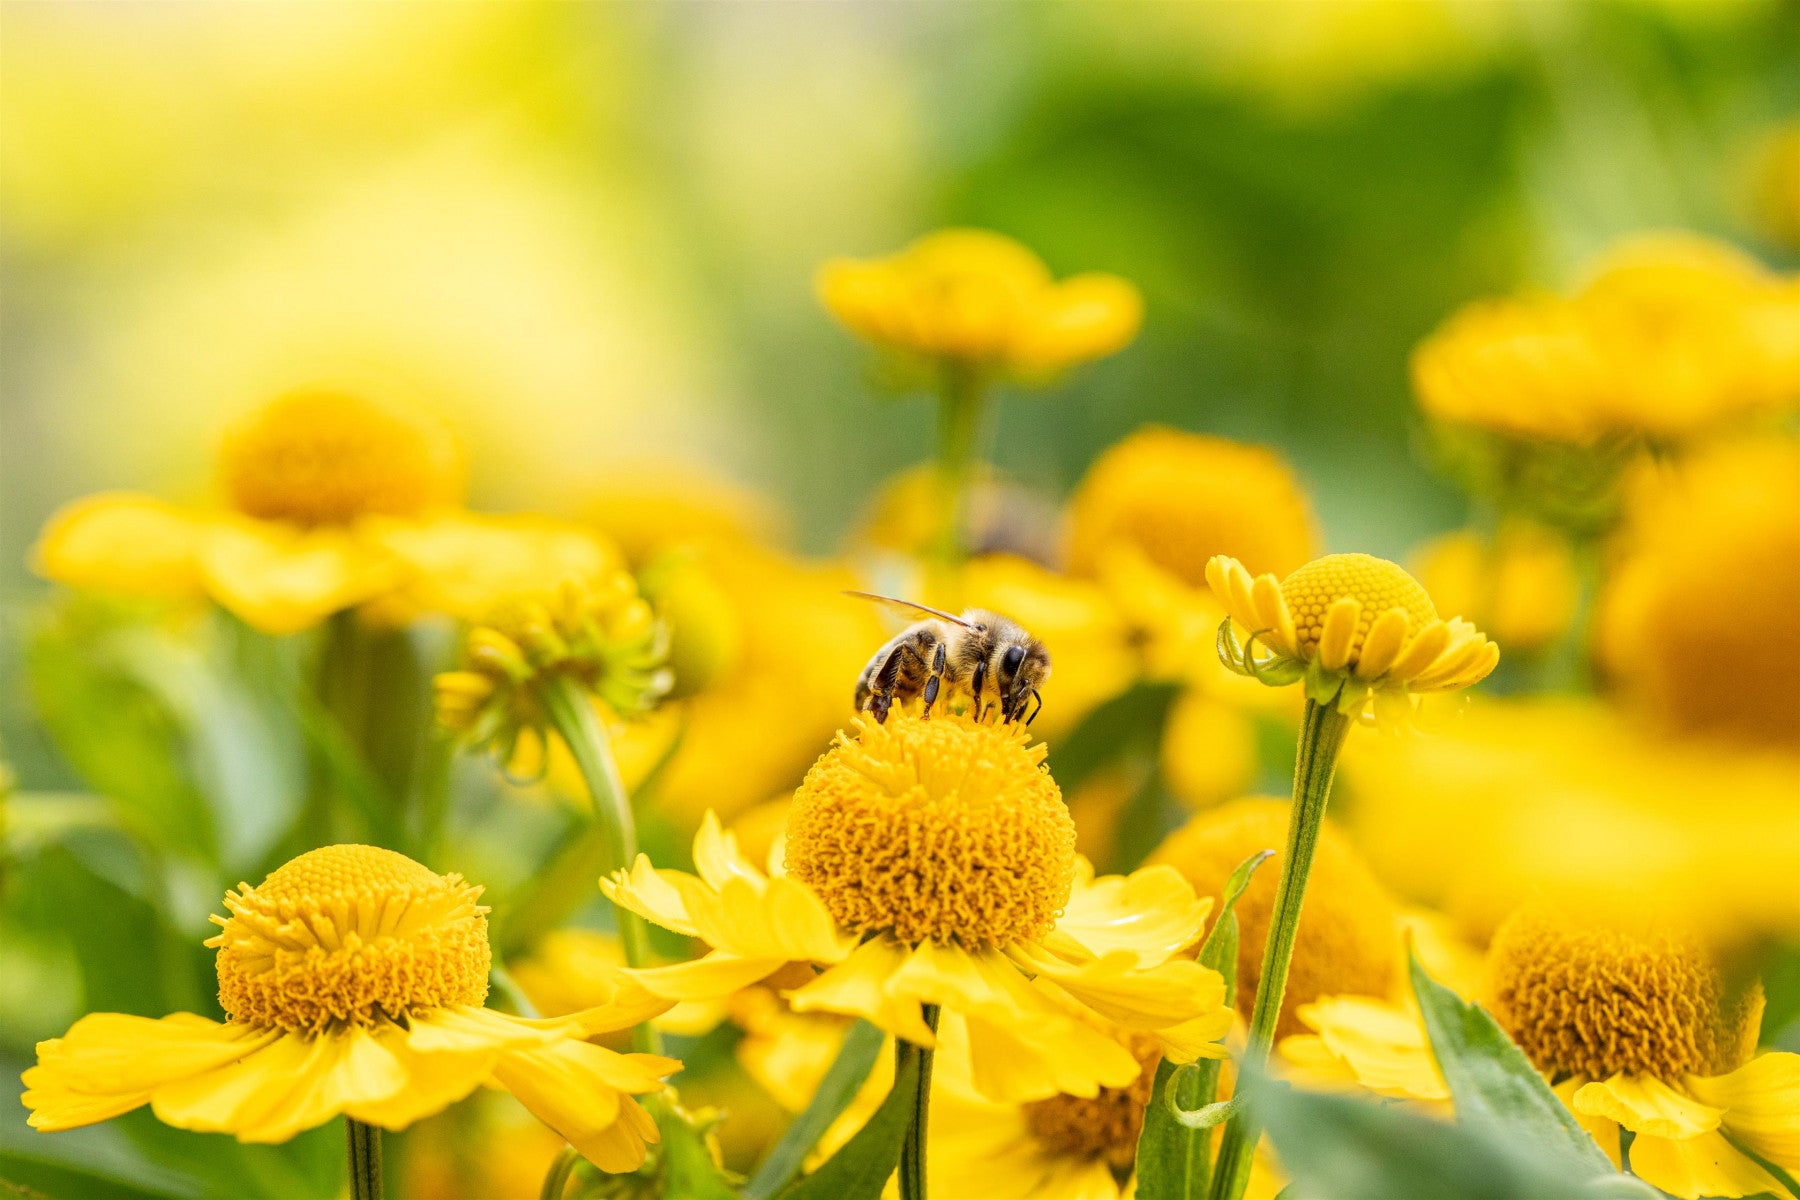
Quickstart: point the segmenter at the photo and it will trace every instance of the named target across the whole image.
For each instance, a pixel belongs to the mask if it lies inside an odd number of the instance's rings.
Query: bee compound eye
[[[1023,647],[1015,645],[1008,648],[1003,656],[1003,667],[1010,672],[1016,672],[1022,662],[1024,655]]]

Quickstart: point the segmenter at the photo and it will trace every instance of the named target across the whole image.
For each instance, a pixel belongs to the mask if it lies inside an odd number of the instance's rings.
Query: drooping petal
[[[1718,1128],[1724,1110],[1703,1103],[1681,1093],[1660,1080],[1650,1076],[1630,1076],[1620,1073],[1607,1080],[1589,1083],[1574,1095],[1576,1112],[1608,1118],[1637,1133],[1661,1138],[1678,1139],[1693,1138]]]
[[[624,973],[655,995],[678,1001],[695,1001],[713,999],[729,995],[771,974],[790,960],[783,958],[746,959],[719,950],[696,960],[654,968],[627,969]]]
[[[288,634],[312,627],[332,613],[364,602],[395,585],[399,566],[385,551],[336,527],[309,530],[245,517],[211,521],[201,532],[198,544],[199,565],[208,593],[223,607],[264,633]]]
[[[1297,637],[1291,614],[1281,593],[1279,583],[1273,575],[1265,574],[1254,578],[1251,587],[1251,599],[1259,619],[1258,628],[1265,631],[1263,639],[1284,655],[1291,658],[1299,657]]]
[[[1431,665],[1451,642],[1450,627],[1444,621],[1433,621],[1419,631],[1399,654],[1386,672],[1389,679],[1398,682],[1407,682]]]
[[[1298,1010],[1299,1018],[1317,1031],[1326,1047],[1348,1064],[1362,1086],[1385,1096],[1425,1100],[1445,1100],[1450,1095],[1435,1067],[1418,1016],[1371,997],[1343,996],[1323,998]]]
[[[98,588],[130,594],[176,598],[202,595],[196,552],[199,524],[190,514],[152,496],[113,491],[89,496],[62,507],[47,522],[33,553],[33,569],[50,580],[79,588]]]
[[[693,878],[674,871],[661,871],[655,868],[647,855],[639,853],[629,872],[618,872],[600,880],[600,888],[609,900],[667,929],[690,936],[697,936],[697,931],[689,914],[678,881]]]
[[[282,1036],[278,1031],[261,1031],[227,1023],[223,1024],[191,1014],[178,1014],[158,1020],[120,1014],[100,1013],[82,1017],[63,1037],[38,1043],[38,1064],[23,1073],[25,1106],[32,1110],[27,1123],[45,1132],[69,1129],[111,1118],[149,1102],[157,1089],[179,1080],[205,1074],[231,1062],[254,1055]]]
[[[1363,679],[1376,679],[1391,667],[1404,647],[1408,626],[1408,616],[1404,609],[1394,608],[1386,611],[1376,618],[1365,637],[1354,674]]]
[[[1060,1094],[1094,1097],[1101,1086],[1126,1087],[1135,1082],[1142,1069],[1130,1051],[1111,1038],[1081,1022],[1061,1017],[1052,1010],[1027,1025],[964,1013],[969,1031],[970,1077],[974,1087],[986,1098],[1016,1104]]]
[[[1724,1110],[1723,1127],[1759,1154],[1791,1172],[1800,1171],[1800,1053],[1772,1052],[1760,1055],[1728,1075],[1708,1078],[1689,1076],[1686,1082],[1687,1090],[1699,1100]]]
[[[1320,635],[1317,651],[1319,665],[1329,671],[1340,671],[1348,664],[1357,631],[1362,602],[1355,597],[1345,596],[1335,601],[1326,611]]]
[[[1161,1047],[1163,1056],[1177,1063],[1191,1062],[1199,1058],[1225,1058],[1230,1053],[1222,1041],[1233,1029],[1235,1009],[1223,1005],[1218,1011],[1193,1020],[1151,1031],[1151,1035]]]
[[[1149,967],[1139,967],[1135,954],[1121,950],[1081,964],[1070,964],[1035,943],[1020,943],[1008,948],[1007,955],[1026,972],[1051,981],[1082,1003],[1111,1020],[1134,1029],[1155,1030],[1183,1024],[1212,1013],[1224,1005],[1224,984],[1219,974],[1187,958],[1177,958]]]
[[[1481,667],[1492,644],[1468,623],[1456,619],[1448,623],[1451,639],[1450,645],[1440,656],[1410,681],[1415,690],[1437,690],[1465,686],[1483,673]]]
[[[1577,1122],[1596,1142],[1612,1163],[1615,1169],[1622,1169],[1620,1126],[1616,1122],[1604,1117],[1584,1113],[1575,1108],[1574,1099],[1576,1093],[1590,1081],[1585,1075],[1576,1075],[1553,1086],[1553,1092],[1571,1112]]]
[[[714,947],[740,957],[831,963],[841,961],[856,946],[855,936],[839,929],[825,906],[811,890],[792,878],[765,880],[760,889],[743,878],[727,878],[717,892],[692,890],[685,896],[687,908],[700,937]]]
[[[1672,1195],[1692,1200],[1702,1197],[1740,1197],[1760,1194],[1783,1195],[1783,1190],[1771,1175],[1734,1147],[1719,1131],[1713,1130],[1693,1137],[1672,1139],[1641,1133],[1630,1144],[1631,1171],[1648,1183]]]
[[[731,879],[743,880],[759,893],[767,882],[767,877],[747,860],[739,851],[735,835],[723,830],[715,811],[708,809],[692,844],[696,866],[702,879],[715,890],[720,889]]]
[[[1200,939],[1212,902],[1210,897],[1198,898],[1189,882],[1170,866],[1141,868],[1128,876],[1109,876],[1093,880],[1091,867],[1077,878],[1061,918],[1044,944],[1064,957],[1098,957],[1119,949],[1132,951],[1143,966],[1163,961]]]
[[[908,949],[888,937],[875,937],[861,944],[847,958],[802,987],[785,994],[795,1012],[826,1011],[863,1018],[894,1035],[928,1048],[936,1044],[930,1027],[924,1023],[918,999],[890,993],[889,984],[908,959]]]
[[[622,1093],[655,1091],[662,1086],[661,1077],[681,1068],[677,1060],[650,1055],[624,1055],[581,1040],[565,1039],[548,1046],[516,1051],[503,1056],[493,1069],[492,1082],[513,1094],[526,1108],[569,1141],[571,1145],[602,1170],[616,1173],[634,1170],[645,1160],[645,1142],[657,1140],[655,1126],[638,1119],[641,1109],[628,1115],[625,1108],[637,1106]]]

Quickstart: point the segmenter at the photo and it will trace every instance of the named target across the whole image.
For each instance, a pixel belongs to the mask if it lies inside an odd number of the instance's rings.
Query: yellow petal
[[[1224,1005],[1224,984],[1218,973],[1182,957],[1148,967],[1139,968],[1135,955],[1122,950],[1082,964],[1069,964],[1042,947],[1022,942],[1008,949],[1007,956],[1029,973],[1048,979],[1094,1011],[1131,1028],[1151,1030],[1179,1025],[1213,1013]]]
[[[1446,1100],[1450,1094],[1436,1071],[1418,1016],[1391,1005],[1369,997],[1329,997],[1302,1007],[1297,1015],[1317,1031],[1327,1047],[1348,1065],[1363,1086],[1384,1096],[1428,1100]]]
[[[741,878],[727,878],[719,891],[688,890],[683,898],[700,937],[714,947],[742,958],[754,957],[829,963],[841,961],[855,946],[856,938],[840,929],[814,892],[791,878],[764,880],[760,888]]]
[[[924,1024],[918,999],[889,993],[889,983],[908,959],[908,949],[887,937],[875,937],[861,944],[846,959],[802,987],[785,994],[795,1012],[825,1011],[863,1018],[894,1035],[925,1047],[933,1046],[936,1040],[929,1026]]]
[[[1382,613],[1373,623],[1363,643],[1355,673],[1361,679],[1374,679],[1385,673],[1398,657],[1404,646],[1408,624],[1408,616],[1404,610],[1396,608]]]
[[[359,534],[388,553],[399,564],[404,581],[392,615],[404,621],[422,610],[470,621],[479,620],[509,600],[553,590],[564,581],[593,582],[620,565],[619,553],[591,530],[578,525],[537,516],[492,517],[449,512],[422,519],[371,517],[356,526]]]
[[[1017,1023],[964,1013],[969,1032],[969,1076],[974,1087],[984,1098],[1007,1103],[1021,1103],[1062,1093],[1087,1097],[1097,1096],[1099,1087],[1127,1087],[1137,1081],[1142,1069],[1132,1054],[1117,1042],[1085,1024],[1048,1010],[1031,1022]]]
[[[635,1104],[622,1094],[621,1081],[633,1090],[650,1091],[661,1087],[660,1075],[679,1069],[678,1061],[649,1055],[622,1055],[581,1040],[565,1039],[552,1045],[514,1052],[503,1057],[493,1070],[493,1082],[513,1094],[528,1110],[559,1133],[596,1166],[613,1173],[635,1170],[645,1160],[645,1141],[655,1139],[653,1126],[646,1132]]]
[[[495,1054],[508,1049],[551,1043],[566,1035],[562,1029],[571,1019],[566,1017],[559,1022],[530,1022],[492,1010],[473,1006],[451,1006],[416,1014],[409,1022],[409,1048],[419,1054]]]
[[[1254,578],[1251,587],[1251,597],[1259,623],[1258,628],[1267,631],[1262,638],[1282,654],[1292,658],[1299,657],[1297,638],[1291,614],[1281,593],[1279,583],[1274,575],[1265,574]]]
[[[1318,645],[1317,655],[1320,666],[1331,671],[1342,670],[1348,663],[1356,635],[1361,609],[1361,600],[1347,596],[1339,599],[1330,606],[1325,615]]]
[[[308,530],[242,517],[211,522],[201,533],[198,552],[201,571],[207,590],[217,603],[256,628],[271,634],[293,633],[317,624],[332,613],[359,604],[395,585],[398,564],[380,548],[358,540],[342,529],[328,528]]]
[[[1197,897],[1190,883],[1170,866],[1155,866],[1141,869],[1129,875],[1091,879],[1091,866],[1085,879],[1078,876],[1061,918],[1045,943],[1065,953],[1070,940],[1089,956],[1101,956],[1116,950],[1130,950],[1143,966],[1164,961],[1200,939],[1212,899]]]
[[[21,1101],[32,1111],[28,1123],[44,1132],[68,1129],[117,1116],[148,1102],[159,1087],[208,1072],[235,1060],[253,1055],[282,1035],[211,1021],[188,1013],[157,1020],[119,1014],[93,1014],[79,1019],[64,1037],[38,1043],[39,1064],[23,1073],[26,1090]]]
[[[1629,1148],[1632,1172],[1657,1188],[1686,1200],[1702,1197],[1739,1197],[1760,1194],[1783,1195],[1783,1189],[1767,1172],[1735,1148],[1716,1130],[1692,1137],[1672,1139],[1640,1133]]]
[[[1575,1094],[1575,1110],[1580,1113],[1608,1118],[1637,1133],[1662,1138],[1682,1139],[1696,1137],[1717,1128],[1724,1111],[1687,1097],[1655,1077],[1618,1074],[1605,1081],[1589,1083]]]
[[[679,872],[661,871],[655,869],[647,855],[640,853],[628,873],[622,871],[601,879],[599,887],[609,900],[667,929],[690,936],[697,936],[697,931],[687,910],[678,881],[685,877]]]
[[[1451,631],[1444,621],[1434,621],[1419,631],[1400,653],[1385,673],[1394,682],[1407,682],[1432,664],[1451,642]]]
[[[1200,1058],[1225,1058],[1229,1052],[1222,1040],[1232,1031],[1236,1011],[1232,1007],[1222,1007],[1215,1012],[1177,1025],[1160,1028],[1152,1032],[1165,1057],[1176,1063],[1188,1063]]]
[[[678,1001],[708,1000],[726,996],[762,979],[790,961],[784,958],[745,959],[720,951],[715,951],[697,960],[655,968],[627,969],[624,973],[655,995]]]
[[[1415,690],[1445,690],[1454,685],[1454,680],[1478,666],[1491,643],[1465,622],[1455,620],[1447,624],[1452,639],[1449,647],[1425,669],[1417,674],[1411,682]]]
[[[1709,1078],[1688,1076],[1686,1089],[1700,1101],[1724,1109],[1723,1127],[1753,1150],[1791,1172],[1800,1172],[1800,1055],[1784,1052],[1771,1052],[1760,1055],[1728,1075]]]
[[[129,493],[103,493],[77,500],[58,510],[46,524],[32,554],[34,569],[46,578],[74,587],[107,589],[131,594],[176,598],[203,595],[196,555],[198,525],[186,512],[153,497]]]
[[[1553,1092],[1570,1110],[1577,1122],[1596,1142],[1616,1169],[1623,1169],[1620,1147],[1620,1126],[1607,1118],[1583,1113],[1575,1108],[1574,1098],[1576,1093],[1589,1082],[1585,1075],[1577,1075],[1553,1086]]]
[[[768,879],[739,852],[735,836],[723,830],[715,811],[708,809],[694,840],[693,849],[696,866],[702,879],[714,889],[722,888],[728,879],[741,879],[760,892]]]

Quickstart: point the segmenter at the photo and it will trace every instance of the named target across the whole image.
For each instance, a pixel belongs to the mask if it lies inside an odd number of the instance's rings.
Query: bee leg
[[[944,643],[938,642],[930,669],[930,673],[923,690],[924,704],[922,718],[929,720],[932,707],[939,693],[943,674],[947,664],[947,651]]]
[[[913,646],[903,643],[895,648],[877,671],[871,685],[868,709],[880,725],[884,724],[898,683],[903,654],[909,654],[923,665],[924,659]]]
[[[971,689],[973,697],[973,710],[974,718],[977,722],[981,721],[983,714],[983,693],[987,664],[985,659],[975,663],[971,678]]]
[[[1031,695],[1036,704],[1029,717],[1026,718],[1025,723],[1029,726],[1041,710],[1043,705],[1041,694],[1034,688]],[[1019,708],[1023,709],[1023,703]]]

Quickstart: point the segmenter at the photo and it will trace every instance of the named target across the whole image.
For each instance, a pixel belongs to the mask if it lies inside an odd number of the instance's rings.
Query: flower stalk
[[[986,386],[978,367],[949,359],[942,365],[938,417],[938,464],[941,509],[939,517],[938,558],[946,569],[955,570],[968,555],[968,519],[978,448],[986,407]]]
[[[934,1053],[933,1049],[896,1039],[896,1079],[904,1078],[903,1070],[909,1056],[917,1056],[919,1065],[912,1117],[902,1147],[899,1165],[899,1186],[901,1200],[925,1200],[927,1193],[927,1156],[929,1104]],[[922,1018],[935,1034],[939,1019],[939,1006],[927,1004],[922,1006]]]
[[[345,1121],[348,1175],[351,1200],[383,1200],[381,1132],[379,1128],[346,1116]]]
[[[610,870],[629,870],[637,855],[634,814],[612,752],[609,739],[584,691],[576,681],[562,673],[547,673],[536,684],[537,695],[553,728],[570,750],[592,799],[595,819],[605,837]],[[621,945],[628,967],[643,968],[653,965],[644,918],[622,907],[615,907]],[[641,1053],[661,1053],[660,1034],[647,1022],[633,1028],[633,1047]]]
[[[1260,1071],[1268,1061],[1282,1004],[1307,882],[1323,822],[1337,759],[1353,718],[1341,712],[1337,703],[1307,700],[1298,747],[1291,811],[1284,856],[1262,961],[1262,967],[1241,1067]],[[1212,1177],[1211,1200],[1240,1200],[1247,1186],[1260,1127],[1249,1110],[1240,1110],[1228,1123]]]

